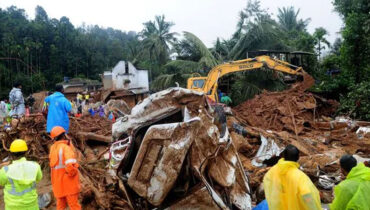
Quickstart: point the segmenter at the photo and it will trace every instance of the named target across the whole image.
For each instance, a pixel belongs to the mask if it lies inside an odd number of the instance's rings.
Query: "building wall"
[[[112,71],[112,88],[115,90],[121,89],[138,88],[143,88],[148,91],[149,90],[148,71],[149,70],[137,70],[129,61],[128,64],[128,70],[126,70],[126,65],[125,61],[119,61]],[[108,79],[108,73],[106,73],[105,72],[103,81]],[[130,83],[125,85],[125,80],[130,80]],[[104,84],[104,87],[109,86],[109,84]]]
[[[112,78],[112,72],[104,72],[103,79],[103,85],[104,89],[111,89],[113,87]]]
[[[148,74],[148,70],[137,70],[137,84],[141,84],[146,89],[144,90],[149,91],[149,83]]]

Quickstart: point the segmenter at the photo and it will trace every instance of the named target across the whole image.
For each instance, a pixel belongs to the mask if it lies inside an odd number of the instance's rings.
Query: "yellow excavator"
[[[210,70],[207,77],[190,77],[187,81],[187,89],[189,89],[205,93],[212,102],[218,103],[219,101],[217,92],[218,84],[218,80],[223,76],[231,73],[259,69],[263,67],[266,67],[275,71],[281,72],[293,75],[298,75],[303,76],[304,84],[305,82],[306,89],[313,85],[314,81],[312,77],[305,72],[301,67],[295,66],[287,62],[272,58],[268,56],[258,56],[258,57],[235,61],[230,62],[219,65]]]

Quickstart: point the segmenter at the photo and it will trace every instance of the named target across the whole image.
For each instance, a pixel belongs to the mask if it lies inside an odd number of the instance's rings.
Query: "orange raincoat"
[[[66,140],[57,141],[51,146],[49,158],[50,159],[51,177],[51,181],[54,195],[57,198],[65,197],[70,195],[74,195],[80,192],[80,188],[78,166],[79,166],[77,162],[75,150],[72,144],[71,144]]]

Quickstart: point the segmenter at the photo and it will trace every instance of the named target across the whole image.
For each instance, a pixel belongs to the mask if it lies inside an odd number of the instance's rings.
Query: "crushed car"
[[[243,169],[238,153],[226,125],[226,117],[222,107],[209,105],[204,94],[178,87],[168,89],[151,95],[133,108],[130,114],[117,119],[112,128],[113,142],[110,152],[112,156],[110,167],[110,171],[121,180],[127,192],[126,197],[135,209],[150,209],[154,208],[169,209],[252,209],[251,194],[248,177]]]

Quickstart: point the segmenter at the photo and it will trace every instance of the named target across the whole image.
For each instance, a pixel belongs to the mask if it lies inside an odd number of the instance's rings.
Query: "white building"
[[[132,63],[124,61],[119,61],[116,65],[112,70],[112,72],[104,72],[103,79],[103,83],[104,89],[119,90],[125,89],[128,90],[135,90],[141,92],[149,92],[149,87],[148,70],[140,70],[135,68]]]

